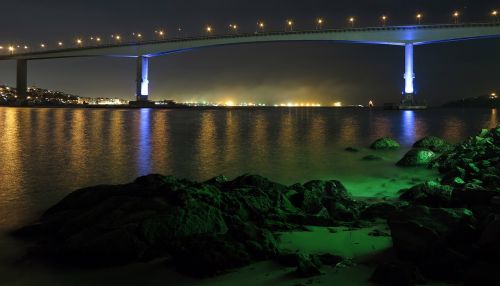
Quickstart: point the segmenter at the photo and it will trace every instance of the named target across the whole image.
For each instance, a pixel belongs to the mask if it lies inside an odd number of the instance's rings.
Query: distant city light
[[[332,105],[335,107],[342,107],[342,102],[336,102]]]
[[[234,102],[230,100],[225,102],[225,106],[226,106],[230,107],[235,106]]]
[[[496,93],[494,92],[490,94],[490,98],[493,99],[497,99],[498,97]]]

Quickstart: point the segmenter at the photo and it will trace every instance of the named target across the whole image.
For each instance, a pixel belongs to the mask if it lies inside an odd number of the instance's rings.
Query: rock
[[[473,213],[466,209],[436,208],[432,208],[421,206],[414,206],[400,211],[388,220],[391,231],[394,246],[398,254],[404,258],[417,259],[423,259],[432,255],[434,251],[444,243],[450,242],[447,239],[467,239],[467,233],[463,233],[461,237],[450,237],[452,233],[456,233],[459,230],[472,229],[476,223]]]
[[[328,253],[323,253],[325,254],[320,254],[317,256],[323,265],[338,266],[336,265],[344,260],[341,256],[340,256]]]
[[[230,181],[220,176],[202,183],[179,180],[171,176],[149,175],[137,179],[129,184],[113,186],[98,186],[75,191],[47,211],[37,223],[17,231],[17,235],[34,241],[36,245],[31,254],[61,260],[70,264],[98,266],[103,265],[118,265],[174,256],[173,262],[179,271],[198,277],[215,275],[254,262],[271,258],[278,252],[277,243],[271,228],[276,227],[291,228],[287,219],[289,215],[303,213],[295,208],[286,196],[287,187],[260,176],[245,175]],[[332,183],[323,183],[321,200],[334,192]],[[345,189],[338,181],[338,192],[347,196]],[[322,213],[329,215],[325,207]]]
[[[362,158],[363,161],[379,161],[383,160],[383,158],[379,156],[375,155],[368,155]]]
[[[386,262],[378,265],[372,275],[370,280],[374,283],[379,285],[388,286],[412,286],[423,283],[424,281],[421,275],[416,267],[412,265],[407,263],[397,262]]]
[[[348,147],[344,149],[344,150],[348,152],[352,152],[354,153],[359,152],[359,149],[352,147]]]
[[[463,187],[459,188],[455,188],[452,193],[452,200],[455,206],[462,206],[466,207],[477,206],[487,206],[491,205],[493,198],[499,194],[499,192],[494,190],[486,189],[479,186],[475,186],[468,184]]]
[[[395,205],[397,204],[385,202],[380,202],[382,203],[377,203],[369,205],[368,207],[361,212],[361,218],[371,220],[379,218],[384,219],[386,219],[390,217],[398,210],[398,206]]]
[[[180,272],[191,276],[203,278],[224,273],[228,270],[248,265],[252,260],[250,255],[243,244],[235,241],[227,237],[207,236],[201,236],[199,237],[192,237],[184,241],[173,252],[176,269]]]
[[[430,164],[437,156],[433,151],[426,149],[417,148],[411,150],[407,153],[405,155],[397,164],[399,166],[425,166]]]
[[[446,185],[442,185],[437,182],[433,181],[428,181],[424,183],[414,186],[409,189],[400,191],[400,199],[416,204],[424,205],[432,207],[449,207],[451,203],[452,192],[453,188]]]
[[[297,267],[296,272],[299,277],[307,278],[316,276],[321,275],[321,271],[320,270],[321,264],[316,257],[312,256],[313,255],[298,254],[297,257]]]
[[[476,262],[467,272],[465,276],[465,286],[491,285],[500,285],[500,273],[498,264],[492,264],[484,262]]]
[[[295,191],[289,198],[294,205],[296,207],[302,210],[309,215],[314,215],[315,217],[330,220],[352,220],[358,216],[361,204],[353,199],[347,192],[346,188],[338,181],[332,180],[330,181],[312,181],[308,182],[303,185],[295,185],[291,187],[295,189]],[[325,210],[327,211],[328,217],[326,215]]]
[[[390,237],[391,235],[387,232],[385,232],[379,229],[375,229],[368,233],[369,236],[380,237]]]
[[[378,139],[371,144],[370,148],[376,150],[391,150],[398,149],[400,148],[400,144],[394,139],[390,137],[384,137],[379,139]]]
[[[488,261],[492,263],[500,264],[500,259],[499,261],[500,253],[500,215],[497,215],[492,218],[490,222],[488,222],[483,231],[480,238],[479,243],[480,248],[483,258]]]
[[[438,137],[432,136],[428,136],[416,142],[413,146],[415,148],[419,148],[428,149],[436,153],[444,153],[450,151],[455,147],[443,139]]]
[[[476,221],[472,212],[466,209],[436,208],[418,206],[402,210],[388,220],[394,247],[398,256],[402,259],[410,261],[419,267],[425,275],[435,279],[450,279],[455,280],[462,276],[469,262],[465,254],[473,252],[473,246],[477,238]]]

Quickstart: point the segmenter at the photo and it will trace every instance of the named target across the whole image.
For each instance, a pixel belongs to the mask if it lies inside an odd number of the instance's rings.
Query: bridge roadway
[[[404,99],[413,102],[414,86],[414,70],[413,56],[414,46],[457,41],[500,37],[500,23],[476,23],[474,24],[420,25],[412,26],[396,26],[357,28],[325,30],[279,32],[239,34],[172,39],[157,41],[147,41],[109,45],[104,45],[31,52],[0,56],[0,60],[17,60],[17,90],[20,98],[25,98],[27,93],[27,61],[32,60],[83,57],[130,57],[137,58],[137,84],[136,95],[137,101],[147,101],[149,96],[148,75],[149,58],[201,48],[234,45],[277,42],[302,42],[315,41],[386,45],[396,45],[405,47],[405,80]]]

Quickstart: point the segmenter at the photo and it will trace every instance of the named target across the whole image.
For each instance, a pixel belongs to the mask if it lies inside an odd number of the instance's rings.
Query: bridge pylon
[[[404,76],[405,82],[405,86],[404,95],[402,101],[403,105],[415,105],[414,99],[414,95],[415,91],[414,86],[414,81],[415,77],[414,70],[414,43],[406,43],[405,46],[405,72]]]
[[[25,101],[27,98],[27,60],[25,59],[18,59],[16,64],[16,86],[18,101]]]
[[[144,56],[141,56],[137,57],[137,76],[136,80],[137,84],[136,91],[136,98],[137,102],[146,102],[148,101],[149,93],[149,82],[148,78],[149,68],[149,58]]]

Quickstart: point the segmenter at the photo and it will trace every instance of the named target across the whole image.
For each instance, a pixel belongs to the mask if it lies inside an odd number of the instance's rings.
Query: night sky
[[[171,36],[176,34],[177,27],[182,27],[185,33],[192,36],[201,34],[207,24],[213,25],[217,34],[227,33],[229,23],[238,23],[241,32],[254,32],[258,20],[264,20],[269,30],[283,30],[285,19],[292,18],[296,23],[296,29],[314,29],[314,19],[321,17],[327,21],[326,27],[338,28],[347,26],[347,17],[356,16],[358,26],[374,26],[379,24],[379,17],[383,14],[389,15],[391,24],[414,24],[417,11],[424,14],[424,23],[451,23],[451,12],[458,10],[463,14],[461,20],[465,22],[492,22],[491,11],[500,7],[500,1],[466,0],[381,0],[377,1],[287,0],[255,0],[251,1],[203,0],[105,0],[66,1],[60,0],[16,0],[3,2],[0,20],[0,45],[15,44],[37,46],[43,42],[53,47],[59,39],[68,44],[79,37],[100,36],[108,40],[113,32],[129,38],[132,32],[141,32],[148,38],[153,38],[155,29],[162,28]],[[339,100],[345,104],[366,104],[370,98],[379,103],[398,100],[403,88],[404,52],[403,47],[325,43],[276,43],[208,48],[155,58],[151,61],[150,80],[150,92],[153,100],[172,99],[179,101],[209,101],[262,102],[270,104],[285,102],[317,102],[328,105]],[[416,47],[416,87],[420,97],[435,105],[453,99],[480,95],[500,90],[500,39],[469,41]],[[115,58],[83,58],[33,61],[29,62],[29,85],[60,90],[83,96],[133,98],[135,91],[135,60]],[[0,62],[0,84],[15,85],[15,61]]]

